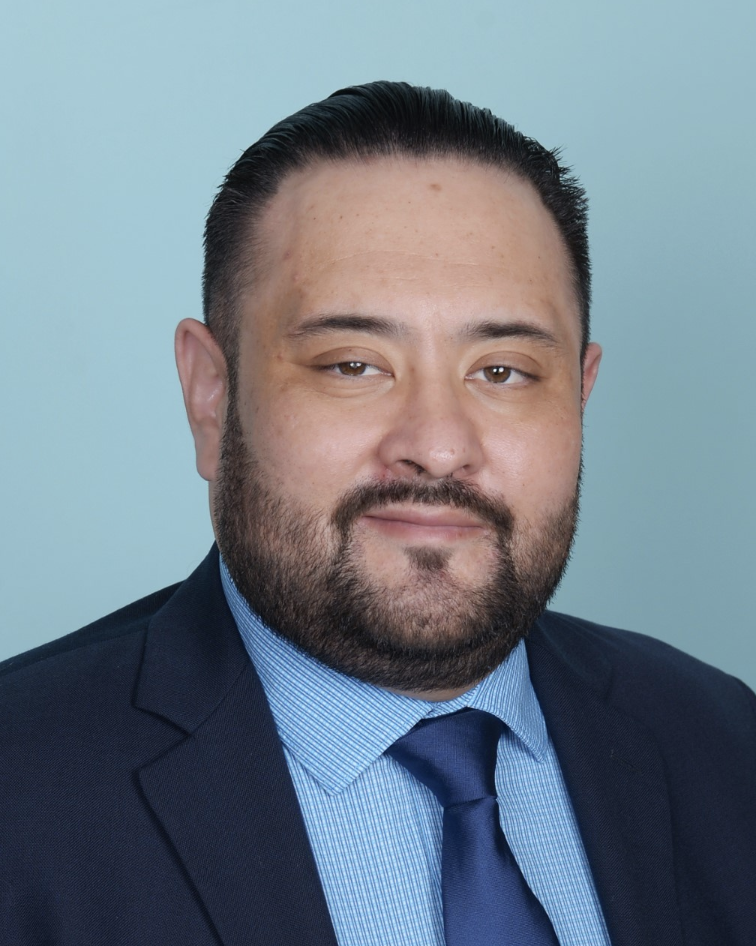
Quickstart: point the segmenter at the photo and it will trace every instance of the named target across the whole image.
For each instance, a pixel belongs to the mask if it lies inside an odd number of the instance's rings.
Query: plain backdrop
[[[234,0],[132,0],[127,4],[74,0],[20,4],[7,5],[0,24],[1,118],[0,373],[2,504],[0,523],[0,658],[58,637],[136,598],[187,576],[211,543],[205,484],[197,476],[172,356],[173,326],[184,316],[200,317],[201,235],[205,213],[226,170],[275,120],[346,85],[385,77],[447,88],[456,96],[488,107],[549,147],[559,146],[589,191],[595,282],[593,337],[606,348],[601,374],[587,413],[583,512],[573,562],[554,604],[558,609],[659,637],[756,685],[754,606],[756,445],[754,399],[756,352],[756,125],[754,121],[756,4],[743,2],[556,0],[390,0],[374,3]]]

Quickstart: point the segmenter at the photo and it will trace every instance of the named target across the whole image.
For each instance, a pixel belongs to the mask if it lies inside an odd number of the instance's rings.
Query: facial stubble
[[[414,479],[358,484],[341,498],[330,517],[281,495],[268,483],[263,467],[245,443],[235,402],[228,405],[214,504],[214,519],[219,548],[237,589],[269,628],[325,664],[341,672],[386,688],[416,692],[470,687],[491,672],[526,635],[556,589],[568,561],[577,520],[579,481],[570,502],[538,526],[516,521],[506,503],[483,495],[477,487],[451,478],[429,483]],[[491,537],[491,568],[476,587],[460,581],[452,572],[453,550],[411,545],[403,549],[407,564],[406,581],[389,588],[367,573],[355,525],[364,514],[381,506],[408,503],[466,510],[483,523]]]

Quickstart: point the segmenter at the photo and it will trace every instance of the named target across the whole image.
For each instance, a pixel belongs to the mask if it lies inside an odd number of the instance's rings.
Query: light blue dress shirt
[[[444,946],[441,889],[442,809],[432,793],[383,752],[422,718],[440,715],[471,706],[497,715],[507,726],[498,746],[496,781],[502,827],[524,877],[549,914],[561,946],[610,946],[607,932],[567,790],[530,678],[525,647],[521,643],[497,670],[461,698],[438,703],[401,696],[334,671],[272,632],[247,606],[222,563],[222,581],[228,603],[266,693],[294,783],[339,946]]]

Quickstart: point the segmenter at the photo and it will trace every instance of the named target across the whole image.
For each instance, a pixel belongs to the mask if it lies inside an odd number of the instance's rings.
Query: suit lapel
[[[600,654],[589,633],[580,626],[550,613],[540,620],[527,644],[531,676],[569,791],[613,946],[678,946],[682,941],[674,878],[671,818],[662,760],[651,734],[631,717],[613,708],[607,697],[612,667]]]
[[[225,946],[287,946],[292,943],[335,946],[335,936],[283,752],[263,690],[241,642],[219,582],[217,552],[210,556],[150,624],[135,705],[170,720],[186,733],[167,753],[143,766],[138,777],[147,802],[162,825]]]

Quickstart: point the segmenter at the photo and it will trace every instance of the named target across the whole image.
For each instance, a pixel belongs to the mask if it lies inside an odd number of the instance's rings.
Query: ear
[[[223,427],[226,412],[228,379],[226,361],[214,337],[205,325],[193,319],[184,319],[178,325],[175,336],[175,353],[185,406],[195,445],[197,471],[206,481],[213,482],[217,476]]]
[[[602,349],[597,343],[592,342],[588,344],[583,361],[581,405],[583,411],[596,380],[602,355]]]

